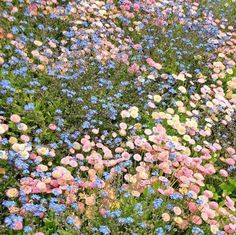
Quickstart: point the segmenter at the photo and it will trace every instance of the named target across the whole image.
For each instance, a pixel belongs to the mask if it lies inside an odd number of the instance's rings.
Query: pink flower
[[[76,154],[76,158],[80,160],[84,160],[84,156],[81,154]]]
[[[224,228],[225,232],[229,234],[235,234],[236,229],[236,225],[232,224],[227,224],[229,225],[225,225]]]
[[[206,190],[202,193],[208,198],[212,198],[213,197],[213,193],[211,192],[212,191]]]
[[[219,171],[219,172],[222,177],[228,177],[228,172],[226,170],[222,169]]]
[[[149,102],[148,105],[149,107],[154,109],[155,107],[156,109],[156,105],[152,102]]]
[[[209,205],[210,208],[215,210],[219,208],[219,205],[215,202],[210,202]]]
[[[199,193],[200,191],[200,187],[196,185],[192,184],[191,184],[189,188],[191,190],[196,193]]]
[[[14,223],[13,226],[13,230],[19,231],[17,230],[22,230],[23,226],[22,222],[18,221]]]
[[[121,153],[125,150],[123,148],[119,147],[118,146],[115,150],[116,153]]]
[[[235,154],[235,150],[232,148],[230,147],[226,149],[227,152],[232,155],[233,154]]]
[[[158,70],[160,70],[162,67],[162,65],[153,61],[153,59],[149,58],[147,58],[146,61],[149,65],[157,69]]]
[[[48,167],[45,165],[41,164],[36,167],[36,171],[40,172],[44,172],[48,170]]]
[[[126,10],[126,11],[130,10],[130,6],[127,4],[123,5],[121,7],[122,10]]]
[[[204,165],[205,170],[205,174],[207,175],[211,175],[215,173],[216,171],[213,165],[211,164],[208,164]]]
[[[123,160],[129,160],[130,158],[130,154],[127,152],[123,152],[121,156],[123,156],[121,157],[125,159]]]
[[[138,3],[134,3],[133,8],[135,9],[133,10],[137,12],[138,10],[139,12],[140,7]]]
[[[214,143],[213,146],[216,150],[221,150],[222,148],[218,143]]]
[[[134,13],[127,13],[127,18],[134,18]]]
[[[22,192],[23,191],[25,192],[23,193],[30,194],[32,192],[32,188],[30,186],[24,185],[21,187]]]
[[[225,162],[229,165],[234,165],[235,164],[235,160],[231,158],[227,158],[226,160],[225,158]]]
[[[89,152],[91,150],[91,146],[88,144],[83,145],[83,148],[82,148],[84,152]]]
[[[142,157],[138,154],[136,154],[133,156],[134,160],[139,161],[141,161]]]
[[[59,184],[58,184],[57,180],[51,180],[50,183],[50,185],[56,188],[56,186],[57,188]]]
[[[133,47],[135,50],[138,50],[142,48],[143,47],[139,44],[134,44]]]
[[[54,124],[49,124],[48,128],[51,130],[54,130],[52,131],[56,130],[57,126]]]
[[[86,205],[91,206],[95,205],[96,201],[95,202],[95,197],[93,196],[88,196],[90,197],[86,197],[85,202]]]
[[[120,128],[123,129],[127,129],[127,124],[123,122],[119,124]]]
[[[163,195],[169,196],[174,193],[174,189],[170,187],[168,188],[165,190],[164,190],[160,188],[158,189],[158,193],[159,192]]]
[[[226,199],[225,204],[230,210],[235,211],[235,209],[234,204],[235,204],[233,200],[228,196],[226,196]]]
[[[20,138],[21,140],[25,142],[29,142],[30,139],[29,136],[25,135],[21,135]]]
[[[70,161],[70,158],[72,157],[68,156],[61,159],[61,164],[68,165]]]
[[[202,219],[198,216],[194,215],[192,218],[192,222],[195,224],[199,225],[202,224]]]
[[[205,212],[209,218],[213,219],[216,215],[214,210],[210,209],[211,208],[207,208],[206,207]]]
[[[171,174],[172,172],[172,171],[169,164],[168,165],[169,162],[170,161],[166,162],[162,162],[160,165],[159,163],[159,169],[160,169],[166,174]]]
[[[103,208],[99,208],[99,213],[103,218],[106,214],[106,210]]]
[[[37,155],[33,153],[30,154],[30,159],[35,160],[37,157]]]
[[[140,68],[138,64],[134,63],[128,68],[128,72],[132,74],[136,74],[139,70],[139,68]]]
[[[176,206],[176,207],[173,208],[173,210],[176,215],[180,215],[182,212],[180,208]]]
[[[196,213],[194,212],[198,211],[198,208],[196,204],[192,202],[189,202],[188,206],[191,213]]]
[[[12,116],[11,114],[10,120],[15,123],[20,123],[21,119],[19,115],[15,114],[13,114]]]
[[[77,167],[78,165],[78,164],[75,160],[71,160],[69,163],[70,166],[73,167]]]

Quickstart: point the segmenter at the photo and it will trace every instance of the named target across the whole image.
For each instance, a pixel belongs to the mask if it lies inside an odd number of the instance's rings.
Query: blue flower
[[[156,231],[156,235],[165,235],[164,231],[162,227],[158,227],[157,229],[156,227],[155,233]]]
[[[2,205],[8,208],[9,208],[16,205],[17,204],[13,201],[8,200],[4,200],[2,203]]]
[[[23,229],[25,233],[30,233],[32,230],[33,229],[29,226],[24,226],[24,229]]]
[[[33,111],[35,108],[34,103],[29,103],[25,105],[24,108],[25,111]]]
[[[147,224],[143,222],[143,223],[140,224],[141,229],[142,228],[146,228],[147,226]]]
[[[182,195],[178,193],[173,193],[175,194],[171,194],[170,197],[171,199],[176,200],[178,199],[181,200],[183,199],[183,196]]]
[[[192,233],[195,235],[203,235],[204,233],[204,231],[199,228],[200,227],[194,226],[192,229]]]
[[[66,222],[69,224],[74,224],[75,220],[71,217],[67,217]]]
[[[110,229],[106,226],[100,226],[99,228],[99,232],[100,232],[105,235],[107,235],[111,233]]]
[[[159,199],[154,200],[153,205],[155,209],[160,208],[163,202],[163,199],[159,198]]]

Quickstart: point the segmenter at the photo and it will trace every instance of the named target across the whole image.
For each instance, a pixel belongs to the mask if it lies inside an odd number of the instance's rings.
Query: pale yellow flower
[[[159,103],[162,99],[160,95],[154,95],[154,97],[153,98],[156,103]]]

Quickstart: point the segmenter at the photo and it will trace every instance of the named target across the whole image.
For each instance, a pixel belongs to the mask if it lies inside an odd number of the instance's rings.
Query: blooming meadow
[[[0,234],[69,235],[112,234],[143,235],[147,234],[160,235],[207,235],[212,234],[219,235],[236,234],[236,37],[236,0],[230,0],[69,0],[0,0]]]

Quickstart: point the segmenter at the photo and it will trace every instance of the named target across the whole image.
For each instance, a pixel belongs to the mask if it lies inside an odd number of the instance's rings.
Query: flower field
[[[236,0],[38,0],[0,0],[0,235],[93,235],[147,235],[211,235],[236,235],[236,24]]]

